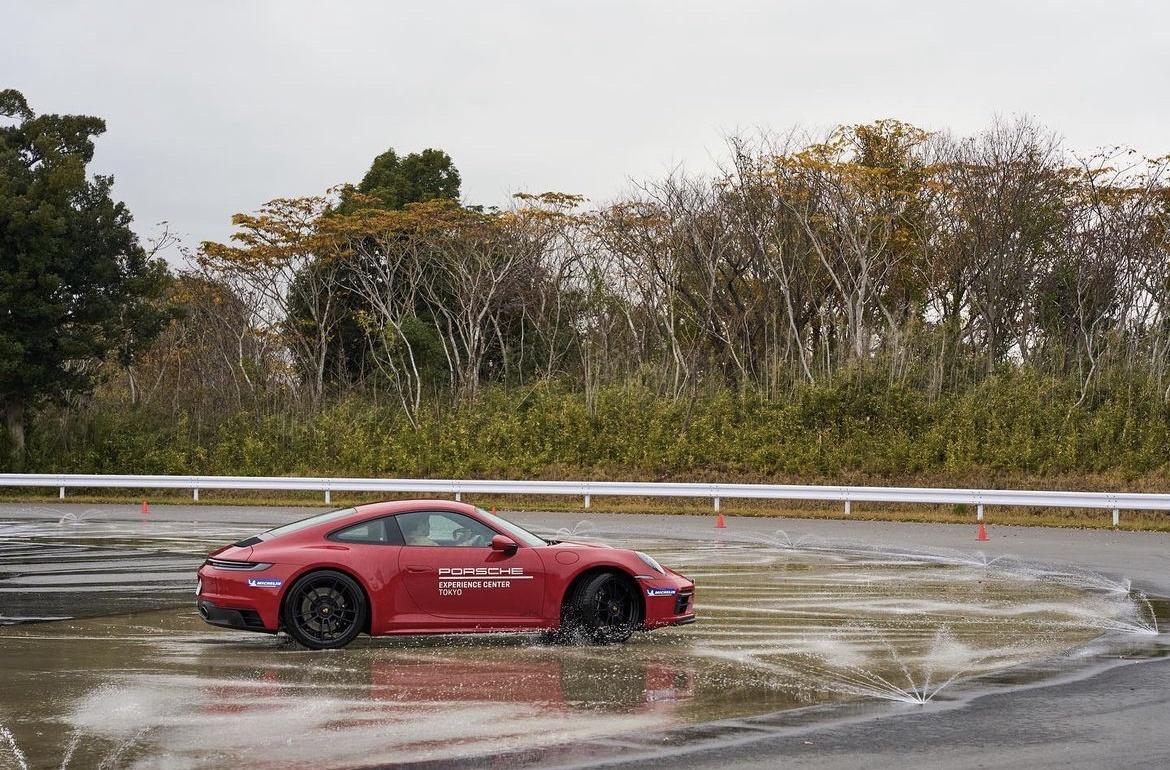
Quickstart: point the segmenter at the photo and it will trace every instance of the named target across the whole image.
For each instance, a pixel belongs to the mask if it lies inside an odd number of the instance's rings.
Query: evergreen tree
[[[76,115],[35,115],[19,91],[0,90],[0,116],[10,119],[0,126],[0,406],[16,464],[23,455],[25,418],[29,408],[91,389],[96,367],[91,364],[115,351],[124,364],[135,349],[149,342],[161,326],[161,314],[152,306],[168,278],[164,264],[145,253],[130,226],[131,216],[124,204],[111,199],[112,176],[87,177],[86,168],[94,153],[93,138],[105,131],[101,118]]]

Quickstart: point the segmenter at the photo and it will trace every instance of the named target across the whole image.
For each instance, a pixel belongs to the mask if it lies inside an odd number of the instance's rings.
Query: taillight
[[[237,561],[214,558],[208,558],[204,563],[216,569],[238,571],[258,571],[266,569],[273,565],[270,563],[265,563],[242,561]]]

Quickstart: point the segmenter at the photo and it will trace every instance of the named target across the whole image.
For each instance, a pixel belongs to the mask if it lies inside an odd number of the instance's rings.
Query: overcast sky
[[[1061,133],[1076,150],[1125,143],[1152,155],[1170,153],[1170,3],[1164,0],[1092,2],[895,0],[735,2],[536,0],[529,2],[314,2],[225,0],[116,2],[0,0],[0,86],[21,89],[37,112],[93,113],[108,120],[94,166],[116,176],[115,193],[129,204],[141,235],[168,219],[190,244],[229,236],[229,217],[274,197],[318,193],[334,183],[359,180],[374,156],[390,146],[403,153],[431,146],[447,150],[461,171],[466,202],[501,205],[515,191],[561,190],[603,201],[626,190],[629,180],[656,176],[678,164],[700,171],[721,153],[723,135],[736,129],[814,127],[895,117],[932,129],[974,132],[998,115],[1028,114]]]

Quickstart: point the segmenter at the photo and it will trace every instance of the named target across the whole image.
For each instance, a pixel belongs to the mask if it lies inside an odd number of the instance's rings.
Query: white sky
[[[161,220],[169,220],[190,244],[229,236],[231,213],[253,209],[272,197],[319,193],[334,183],[359,180],[374,156],[390,146],[403,153],[433,146],[449,151],[463,175],[466,202],[503,205],[514,191],[561,190],[603,201],[626,190],[629,180],[657,176],[677,164],[704,170],[722,151],[722,136],[737,129],[815,127],[895,117],[932,129],[974,132],[998,115],[1028,114],[1061,133],[1075,150],[1125,143],[1151,155],[1170,153],[1170,1],[1081,2],[912,0],[746,2],[738,0],[459,2],[247,2],[240,0],[82,2],[0,0],[0,86],[21,89],[37,112],[91,113],[106,118],[109,132],[100,139],[95,169],[116,175],[115,193],[129,205],[144,236]]]

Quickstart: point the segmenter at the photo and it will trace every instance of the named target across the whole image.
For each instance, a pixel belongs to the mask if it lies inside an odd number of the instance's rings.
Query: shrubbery
[[[312,418],[290,411],[260,417],[242,412],[214,426],[189,413],[178,418],[100,400],[68,413],[44,413],[35,420],[29,438],[29,471],[431,477],[768,480],[975,483],[1010,477],[1106,476],[1119,479],[1159,478],[1166,472],[1170,435],[1170,411],[1154,388],[1129,381],[1101,384],[1081,404],[1078,382],[1022,372],[1000,374],[958,393],[932,401],[923,392],[876,377],[842,377],[830,384],[800,386],[784,400],[715,391],[676,401],[637,387],[608,386],[597,392],[591,412],[583,395],[548,383],[522,388],[487,388],[472,407],[424,407],[416,431],[398,409],[351,396],[326,404]]]

